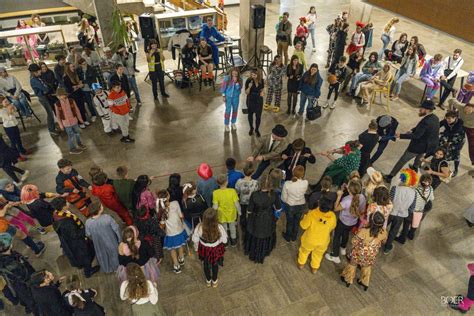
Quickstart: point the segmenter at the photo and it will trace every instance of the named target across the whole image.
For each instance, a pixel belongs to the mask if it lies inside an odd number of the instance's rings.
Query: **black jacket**
[[[116,72],[110,77],[110,83],[118,82],[122,83],[121,84],[122,89],[126,92],[128,98],[130,98],[131,94],[130,86],[128,80],[127,76],[124,73],[119,79],[119,77]]]
[[[32,287],[31,290],[34,300],[39,310],[41,316],[49,316],[58,315],[65,316],[72,315],[71,311],[66,304],[57,285],[56,284],[52,284],[47,286],[41,287]]]
[[[428,156],[432,155],[435,152],[439,142],[439,127],[440,125],[438,117],[435,114],[431,113],[422,118],[415,128],[413,128],[411,133],[403,134],[400,135],[400,139],[410,139],[410,143],[407,149],[409,152],[419,154],[425,153]]]
[[[388,141],[390,140],[395,141],[395,136],[397,128],[399,124],[399,122],[393,117],[391,117],[391,124],[388,126],[383,128],[379,126],[377,132],[380,137],[380,141]],[[376,120],[377,124],[379,125],[380,120],[383,116],[379,116]]]
[[[98,82],[98,75],[95,69],[91,66],[87,66],[87,68],[85,72],[84,71],[82,68],[83,67],[78,67],[76,71],[79,77],[82,82],[89,85],[90,88],[94,82],[95,83]]]
[[[292,146],[292,144],[289,144],[286,149],[282,152],[282,155],[285,155],[289,157],[289,158],[285,160],[282,164],[282,169],[284,169],[286,173],[286,178],[287,180],[291,179],[292,175],[292,170],[289,170],[292,160],[292,159],[295,154],[295,152]],[[316,159],[315,157],[312,153],[310,148],[308,147],[304,147],[296,163],[296,165],[300,165],[306,168],[306,163],[308,162],[312,164],[316,163]],[[306,154],[310,154],[310,157],[305,157],[304,155]]]

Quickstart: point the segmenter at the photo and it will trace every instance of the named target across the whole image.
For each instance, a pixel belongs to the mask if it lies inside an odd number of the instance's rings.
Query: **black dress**
[[[287,83],[287,87],[288,93],[297,93],[299,88],[300,80],[304,72],[303,65],[299,63],[297,69],[293,69],[293,65],[289,64],[287,67],[287,74],[288,78]],[[293,76],[293,78],[289,78],[291,76]]]
[[[86,238],[84,226],[80,227],[76,224],[72,218],[65,218],[63,217],[53,223],[53,227],[58,235],[63,252],[68,258],[72,266],[78,268],[90,268],[95,256],[95,254],[92,242]]]
[[[33,217],[38,220],[39,224],[43,227],[47,227],[53,224],[54,220],[53,217],[54,209],[49,202],[44,200],[44,194],[40,193],[40,199],[35,200],[31,203],[27,204],[27,207]]]
[[[42,287],[31,287],[33,298],[40,313],[39,315],[45,316],[49,316],[58,315],[65,316],[72,315],[72,312],[69,308],[65,303],[59,290],[58,285],[54,284],[50,284],[50,285]]]
[[[264,88],[264,83],[263,78],[257,86],[254,82],[251,88],[250,87],[250,92],[247,96],[246,102],[249,112],[251,112],[255,113],[261,111],[263,108],[263,98],[261,95],[261,93]],[[248,78],[245,83],[245,90],[247,90],[250,84],[253,80],[252,78]]]
[[[247,232],[244,239],[244,249],[245,255],[249,255],[249,259],[257,263],[263,263],[265,257],[269,255],[275,246],[276,242],[276,219],[274,216],[274,210],[281,210],[281,202],[280,198],[276,192],[268,192],[258,191],[251,194],[249,202],[247,214],[248,218],[247,223]]]

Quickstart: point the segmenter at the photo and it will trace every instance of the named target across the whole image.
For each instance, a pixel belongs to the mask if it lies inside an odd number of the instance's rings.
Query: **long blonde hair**
[[[128,297],[128,300],[132,301],[134,300],[138,300],[142,298],[148,297],[149,293],[148,285],[147,280],[141,268],[138,264],[131,262],[126,267],[126,271],[128,284],[126,288],[126,292]]]
[[[391,27],[395,24],[399,22],[399,18],[397,17],[392,17],[389,21],[384,27],[384,32],[386,32],[386,33],[390,31]]]
[[[79,76],[78,75],[76,71],[71,71],[70,69],[70,65],[73,63],[66,63],[65,65],[64,72],[65,76],[68,76],[71,81],[72,84],[75,85],[79,84],[80,82]]]
[[[362,185],[360,181],[361,180],[351,180],[348,184],[348,190],[351,195],[352,195],[352,199],[350,207],[350,214],[354,216],[358,217],[361,215],[359,211],[360,205],[360,197],[362,189]]]

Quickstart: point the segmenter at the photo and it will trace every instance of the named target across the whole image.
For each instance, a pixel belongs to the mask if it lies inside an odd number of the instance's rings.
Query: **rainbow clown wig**
[[[400,180],[401,184],[407,186],[412,187],[418,184],[418,173],[413,170],[409,168],[407,168],[402,170],[400,176]]]

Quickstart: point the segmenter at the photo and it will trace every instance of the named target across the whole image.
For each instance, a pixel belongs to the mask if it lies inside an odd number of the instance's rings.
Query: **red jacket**
[[[91,191],[93,195],[98,197],[103,205],[109,209],[118,213],[124,212],[128,213],[128,211],[120,202],[114,188],[111,184],[106,184],[99,186],[92,184],[92,191]]]

